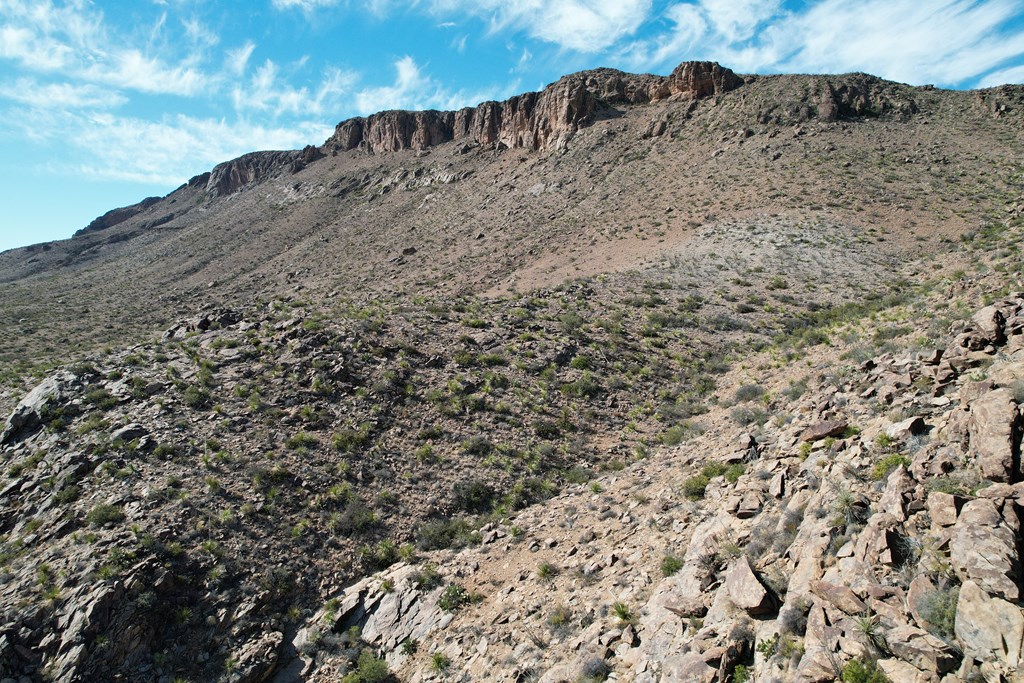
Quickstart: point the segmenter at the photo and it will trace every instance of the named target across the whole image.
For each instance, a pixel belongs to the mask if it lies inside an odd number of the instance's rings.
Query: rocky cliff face
[[[135,216],[144,211],[156,203],[160,201],[161,197],[149,197],[144,199],[140,202],[129,206],[117,208],[107,212],[93,220],[90,224],[75,233],[75,236],[106,229],[123,222]]]
[[[446,142],[463,139],[486,145],[501,145],[534,150],[564,145],[578,129],[591,123],[613,104],[639,104],[675,97],[703,98],[738,88],[744,81],[730,70],[710,62],[685,62],[669,76],[635,75],[609,69],[592,70],[566,76],[541,91],[516,96],[502,102],[486,102],[474,108],[466,108],[453,112],[427,111],[419,112],[391,111],[344,121],[337,126],[335,134],[326,142],[324,148],[336,152],[359,148],[372,152],[421,149]]]

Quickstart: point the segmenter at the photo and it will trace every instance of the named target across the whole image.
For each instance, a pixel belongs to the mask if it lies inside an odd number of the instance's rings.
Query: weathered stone
[[[1009,600],[1018,600],[1021,594],[1019,588],[1021,569],[1014,532],[1004,521],[993,500],[978,498],[965,504],[954,527],[950,543],[950,558],[955,570],[962,581],[972,580],[988,593]]]
[[[921,670],[934,672],[941,675],[955,668],[959,662],[953,649],[941,640],[923,630],[907,625],[899,625],[886,631],[886,642],[893,654]]]
[[[0,445],[11,442],[23,431],[31,430],[40,425],[44,411],[49,404],[60,398],[63,385],[74,379],[72,375],[62,371],[46,378],[26,395],[18,404],[7,420],[3,429],[0,433]]]
[[[908,438],[922,433],[926,430],[927,426],[923,418],[919,416],[915,416],[894,424],[886,428],[886,433],[890,438],[904,440]]]
[[[868,609],[866,604],[847,586],[843,586],[821,581],[813,581],[810,586],[813,593],[843,612],[852,615],[865,613]]]
[[[760,615],[772,612],[776,606],[774,597],[763,585],[754,573],[745,555],[733,562],[725,577],[725,585],[729,597],[733,604],[745,610],[752,615]]]
[[[701,655],[696,653],[681,654],[668,657],[662,662],[662,683],[711,683],[717,679],[718,670],[706,663]]]
[[[933,525],[944,527],[955,525],[959,509],[963,506],[963,500],[952,494],[934,491],[929,493],[927,500],[927,506],[931,520]]]
[[[1013,481],[1021,475],[1021,469],[1019,449],[1020,415],[1009,391],[1005,389],[996,389],[981,396],[971,404],[970,419],[968,426],[971,450],[974,454],[982,477],[997,482]]]
[[[800,436],[801,440],[811,442],[830,437],[838,436],[846,430],[848,423],[846,420],[836,419],[816,423],[807,427]]]
[[[964,652],[979,661],[1003,661],[1010,668],[1021,666],[1024,647],[1024,614],[1019,607],[998,598],[991,597],[974,581],[968,580],[962,585],[958,600],[955,627],[956,636],[964,645]]]

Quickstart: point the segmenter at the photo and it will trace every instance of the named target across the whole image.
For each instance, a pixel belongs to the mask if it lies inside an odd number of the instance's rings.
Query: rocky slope
[[[426,130],[396,122],[434,114],[385,114],[379,130],[398,125],[413,148],[370,152],[365,145],[334,154],[333,143],[291,152],[255,153],[221,165],[125,220],[68,240],[0,254],[0,379],[13,391],[0,401],[4,406],[31,387],[17,380],[35,370],[37,380],[72,347],[88,353],[191,316],[201,303],[243,305],[300,290],[315,296],[400,296],[413,292],[447,297],[451,292],[502,294],[555,285],[569,278],[645,267],[701,248],[700,230],[718,223],[778,218],[826,232],[837,224],[869,241],[878,253],[901,259],[908,251],[941,249],[941,242],[977,225],[977,216],[1006,193],[1020,149],[1021,90],[1011,86],[969,93],[903,86],[864,75],[743,77],[742,86],[727,70],[712,65],[684,64],[670,78],[601,71],[573,75],[528,99],[543,108],[500,120],[510,139],[466,137],[423,148]],[[504,148],[537,135],[563,137],[562,147]],[[556,103],[574,98],[588,103],[574,115]]]
[[[1024,430],[1024,302],[1020,248],[1024,223],[1019,87],[960,94],[888,83],[869,76],[737,77],[719,66],[697,63],[660,78],[602,70],[569,76],[541,92],[463,112],[385,113],[352,123],[321,148],[248,154],[194,178],[166,198],[109,213],[75,239],[0,255],[4,421],[0,428],[0,680],[305,681],[459,680],[558,681],[1013,681],[1022,679],[1021,435]]]

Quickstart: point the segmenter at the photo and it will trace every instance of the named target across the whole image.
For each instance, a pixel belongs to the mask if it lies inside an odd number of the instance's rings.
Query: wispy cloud
[[[864,71],[890,79],[915,83],[931,82],[954,85],[977,79],[1010,59],[1024,55],[1024,32],[1007,28],[1011,20],[1024,16],[1024,8],[1015,0],[938,0],[929,3],[918,0],[821,0],[798,12],[785,10],[779,0],[698,0],[668,6],[663,17],[671,24],[669,30],[642,40],[625,43],[616,49],[617,58],[630,68],[667,68],[684,59],[701,58],[714,59],[743,72],[837,72]]]
[[[425,72],[411,56],[405,56],[395,62],[396,77],[391,85],[365,87],[355,92],[354,99],[357,112],[365,115],[385,110],[398,109],[416,110],[429,109],[453,110],[491,100],[509,96],[519,87],[519,80],[500,86],[493,86],[478,90],[449,89]]]
[[[432,12],[439,15],[453,14],[474,16],[488,23],[492,32],[510,28],[523,31],[532,37],[564,48],[587,53],[599,52],[613,45],[626,36],[633,34],[648,17],[652,0],[496,0],[429,0],[427,5]]]
[[[23,76],[10,83],[0,84],[0,97],[28,106],[44,109],[108,109],[117,107],[126,103],[128,99],[118,92],[89,84],[55,83],[41,83],[35,79]]]
[[[276,8],[282,10],[296,9],[309,12],[319,8],[338,5],[338,0],[272,0],[272,5]]]
[[[275,117],[284,114],[323,114],[328,107],[338,106],[340,96],[350,91],[358,77],[354,72],[333,68],[328,70],[317,87],[312,90],[307,86],[297,87],[290,84],[287,79],[281,77],[278,65],[269,59],[256,69],[249,80],[234,87],[231,94],[235,109],[241,111],[258,111],[272,113]]]
[[[0,57],[15,61],[24,69],[32,72],[56,74],[65,79],[75,79],[148,93],[192,95],[209,87],[210,76],[197,66],[195,55],[189,54],[177,59],[152,53],[137,46],[123,45],[121,39],[112,39],[104,26],[102,13],[81,0],[74,0],[58,7],[48,0],[30,3],[19,0],[5,0],[0,6],[0,16],[7,22],[0,30]],[[153,26],[149,40],[153,43],[161,31],[164,21],[162,15]]]

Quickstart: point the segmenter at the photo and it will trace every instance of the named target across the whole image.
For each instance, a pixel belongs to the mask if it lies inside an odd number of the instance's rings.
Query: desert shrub
[[[286,439],[286,447],[292,450],[299,450],[311,448],[316,446],[318,442],[316,436],[307,432],[301,431]]]
[[[199,409],[208,407],[212,402],[211,396],[207,390],[200,386],[196,385],[190,385],[183,391],[183,402],[189,407]]]
[[[889,678],[878,668],[876,663],[872,661],[864,662],[857,657],[848,661],[844,666],[841,673],[841,680],[844,683],[891,683]]]
[[[574,382],[570,382],[562,385],[560,389],[564,394],[574,397],[581,398],[592,398],[600,393],[601,389],[600,385],[589,371],[585,371],[581,377]]]
[[[422,550],[432,550],[466,546],[479,541],[479,535],[467,519],[461,518],[456,519],[429,521],[420,526],[417,533],[417,545]]]
[[[765,393],[764,388],[757,384],[743,384],[736,391],[734,397],[735,402],[739,403],[753,401],[761,398]]]
[[[440,609],[446,612],[453,612],[457,611],[466,605],[474,601],[474,596],[459,584],[453,583],[447,586],[439,598],[437,604]]]
[[[342,683],[383,683],[390,679],[390,673],[386,662],[382,659],[378,659],[370,649],[364,648],[359,655],[356,668],[341,679]]]
[[[612,607],[612,610],[616,617],[624,624],[633,624],[636,620],[636,616],[629,607],[629,606],[622,602],[615,602]]]
[[[379,521],[376,514],[365,505],[362,500],[353,497],[349,499],[343,510],[331,515],[330,526],[335,533],[348,534],[364,532],[375,526]]]
[[[446,655],[440,652],[432,653],[431,662],[431,667],[436,672],[442,672],[448,669],[451,664],[450,658]]]
[[[609,665],[601,658],[595,656],[586,660],[581,667],[579,680],[583,683],[599,683],[606,680],[611,672]]]
[[[414,584],[422,590],[430,590],[439,586],[444,582],[435,565],[431,563],[425,564],[410,577]]]
[[[481,435],[476,435],[462,442],[462,448],[467,454],[482,457],[489,455],[493,450],[494,447],[492,441]]]
[[[100,388],[96,388],[88,392],[85,397],[88,402],[98,408],[105,410],[113,407],[118,404],[118,399],[111,394],[106,389]]]
[[[729,466],[724,473],[726,480],[730,483],[736,483],[745,470],[744,464],[734,464]]]
[[[667,446],[674,446],[681,443],[692,435],[696,431],[692,423],[685,421],[671,427],[659,437],[660,442]]]
[[[495,495],[494,489],[484,482],[477,480],[457,482],[453,486],[453,503],[458,510],[475,513],[485,512],[492,507]]]
[[[545,439],[556,439],[560,434],[560,430],[556,423],[548,420],[539,419],[539,420],[534,421],[533,426],[534,433],[540,438]]]
[[[910,459],[905,455],[898,453],[894,453],[883,458],[874,464],[871,471],[871,478],[876,481],[884,480],[894,470],[901,465],[907,468],[910,464]]]
[[[369,441],[372,427],[369,423],[363,423],[356,429],[348,429],[342,430],[334,434],[332,438],[332,446],[337,450],[346,453],[352,453],[364,448]]]
[[[97,527],[101,527],[108,523],[115,523],[124,520],[124,514],[122,510],[119,506],[112,504],[98,504],[91,509],[86,515],[85,520],[90,526]]]
[[[954,638],[954,628],[959,592],[959,587],[939,588],[925,595],[919,604],[920,614],[927,624],[927,630],[938,637],[948,641]]]
[[[683,565],[682,559],[675,555],[671,554],[667,554],[663,558],[660,566],[663,576],[668,577],[673,575],[682,569]]]
[[[737,425],[742,426],[746,426],[754,424],[760,425],[768,420],[769,415],[764,409],[757,407],[738,406],[732,409],[730,416]]]
[[[707,476],[700,474],[687,478],[683,484],[683,491],[686,496],[691,499],[698,499],[703,497],[710,480]]]

